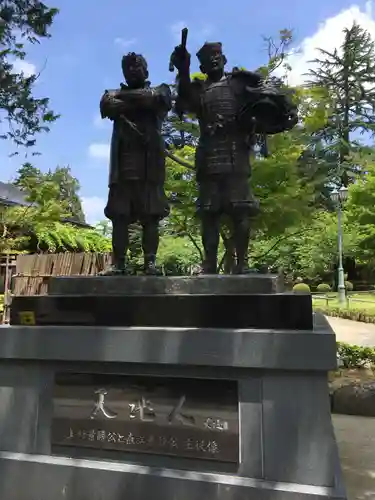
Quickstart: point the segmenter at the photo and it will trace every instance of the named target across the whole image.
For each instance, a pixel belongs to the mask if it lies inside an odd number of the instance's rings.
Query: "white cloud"
[[[36,66],[32,63],[25,60],[17,59],[13,62],[13,67],[15,72],[19,73],[23,73],[25,77],[29,77],[32,75],[37,73],[37,71]]]
[[[116,45],[123,49],[128,49],[132,46],[136,44],[138,40],[136,38],[126,39],[120,37],[116,37],[114,41],[115,45]]]
[[[328,18],[319,26],[317,31],[310,37],[305,38],[300,45],[288,59],[288,63],[292,66],[292,71],[288,78],[289,85],[299,85],[307,78],[304,76],[312,66],[310,62],[319,56],[318,47],[331,52],[336,48],[338,49],[344,41],[344,35],[343,30],[352,26],[353,22],[357,22],[363,28],[369,32],[375,40],[375,21],[372,16],[372,10],[373,2],[368,0],[364,12],[358,5],[354,5],[348,9],[343,10],[335,16]],[[283,71],[278,72],[281,75]]]
[[[106,202],[103,198],[94,196],[90,197],[82,197],[81,201],[86,218],[87,223],[93,225],[104,219],[104,209]]]
[[[108,129],[108,128],[111,124],[112,123],[108,120],[103,120],[99,112],[94,116],[93,120],[93,124],[95,128],[102,129]]]
[[[109,159],[110,149],[110,145],[105,143],[93,143],[89,145],[88,152],[89,156],[94,159],[101,160],[107,160]]]

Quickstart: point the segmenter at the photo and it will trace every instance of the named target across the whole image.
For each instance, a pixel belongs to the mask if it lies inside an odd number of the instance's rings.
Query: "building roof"
[[[26,198],[25,194],[18,188],[12,184],[0,181],[0,205],[11,206],[15,206],[15,205],[28,207],[27,206],[32,205]],[[76,226],[89,229],[93,227],[88,224],[83,222],[81,222],[71,218],[66,218],[61,221],[64,222],[69,223]]]
[[[23,192],[15,186],[9,183],[5,183],[0,181],[0,204],[5,205],[16,205],[27,206],[30,204],[27,200]]]

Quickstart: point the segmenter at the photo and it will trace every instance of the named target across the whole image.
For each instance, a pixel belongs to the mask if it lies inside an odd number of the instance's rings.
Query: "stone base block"
[[[12,325],[23,324],[45,325],[120,326],[189,327],[204,328],[262,328],[308,330],[312,328],[312,301],[310,295],[279,294],[222,295],[192,295],[157,294],[153,295],[79,295],[23,296],[13,297],[10,321]]]
[[[331,419],[327,378],[328,371],[335,368],[335,336],[323,317],[316,315],[314,328],[309,331],[239,329],[153,328],[63,327],[3,327],[0,349],[0,500],[118,500],[126,498],[139,500],[346,500]],[[232,463],[175,456],[100,449],[96,447],[58,446],[54,444],[51,431],[56,409],[54,395],[57,374],[73,374],[96,376],[141,377],[151,380],[158,378],[227,381],[236,384],[238,397],[238,459]],[[87,425],[91,425],[91,404],[84,406],[87,410]],[[126,410],[126,405],[113,408],[117,412]],[[108,415],[97,424],[105,425]],[[69,407],[64,418],[71,418]],[[104,385],[97,389],[102,395]]]
[[[51,295],[123,295],[188,294],[204,294],[225,295],[282,293],[284,289],[283,278],[277,275],[253,274],[246,275],[208,275],[180,277],[124,276],[77,276],[51,277],[49,283],[47,292]]]

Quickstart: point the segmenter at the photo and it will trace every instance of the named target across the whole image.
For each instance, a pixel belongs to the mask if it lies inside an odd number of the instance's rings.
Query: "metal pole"
[[[339,255],[338,278],[338,300],[340,305],[346,305],[345,283],[343,263],[343,255],[342,232],[342,210],[341,201],[339,198],[338,203],[338,251]]]

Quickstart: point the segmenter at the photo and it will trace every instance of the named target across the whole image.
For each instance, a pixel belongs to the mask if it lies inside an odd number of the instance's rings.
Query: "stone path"
[[[341,415],[333,415],[332,417],[338,445],[345,485],[347,490],[348,500],[375,500],[375,418],[370,418]]]
[[[371,324],[343,319],[334,317],[326,317],[329,323],[335,332],[337,340],[340,341],[363,346],[375,346],[375,324]]]
[[[348,500],[375,500],[375,418],[370,418],[342,415],[332,415],[333,422],[338,445],[343,473],[348,496]],[[352,344],[375,347],[375,324],[370,324],[333,317],[326,317],[335,332],[337,340]]]

